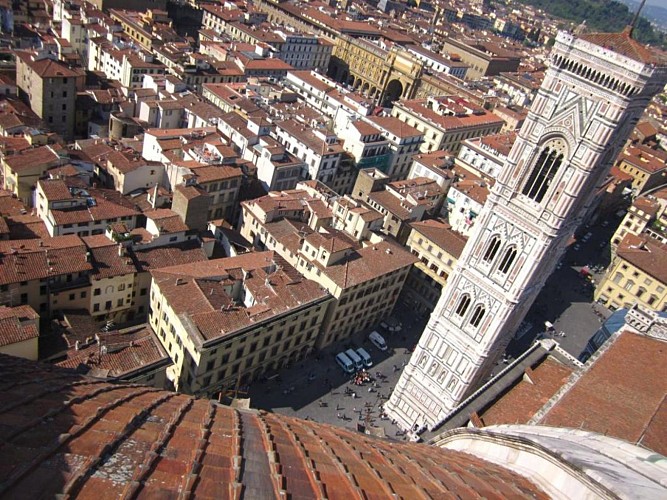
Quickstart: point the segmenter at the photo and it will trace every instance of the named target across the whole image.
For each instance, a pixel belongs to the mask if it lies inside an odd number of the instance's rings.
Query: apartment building
[[[136,276],[136,268],[125,247],[121,244],[113,242],[103,235],[82,238],[88,247],[93,269],[89,276],[91,294],[88,309],[89,313],[96,322],[112,321],[118,325],[135,318],[132,311],[134,287]]]
[[[105,332],[103,336],[91,337],[89,341],[83,340],[76,342],[76,347],[68,349],[65,353],[65,359],[57,362],[56,366],[81,371],[93,372],[98,380],[105,380],[115,382],[121,381],[136,384],[147,385],[161,389],[167,388],[166,368],[171,365],[171,360],[154,333],[148,325],[144,324],[121,331]]]
[[[455,177],[447,192],[447,197],[446,212],[447,218],[453,229],[467,237],[471,235],[476,217],[478,216],[486,202],[489,192],[489,181],[477,176],[470,172],[465,171],[461,168],[456,168],[453,170]]]
[[[469,67],[466,75],[468,79],[478,79],[485,76],[492,76],[500,74],[502,72],[516,72],[521,62],[520,54],[502,47],[496,43],[479,40],[463,40],[450,37],[445,40],[443,47],[443,52],[451,55],[456,54],[462,62],[466,63]]]
[[[44,177],[49,169],[62,165],[64,161],[53,146],[42,146],[36,148],[24,150],[11,155],[3,156],[1,160],[3,177],[3,188],[11,192],[27,206],[34,206],[33,191],[39,179]]]
[[[174,363],[166,373],[176,390],[192,394],[212,396],[223,389],[246,383],[305,357],[314,349],[331,297],[318,283],[303,278],[272,251],[250,253],[238,256],[170,267],[151,272],[152,278],[149,322]]]
[[[263,197],[242,203],[242,221],[240,233],[257,247],[276,251],[305,277],[314,280],[327,290],[335,299],[329,308],[317,346],[321,348],[375,325],[391,313],[411,266],[417,259],[403,248],[370,232],[359,232],[357,238],[366,233],[369,238],[360,241],[343,229],[335,229],[333,219],[351,216],[345,202],[332,207],[312,189],[269,194]],[[368,222],[360,218],[365,224],[374,224],[377,219],[373,215]]]
[[[0,353],[7,355],[23,358],[36,361],[38,358],[39,316],[32,307],[25,305],[10,307],[4,306],[0,306]]]
[[[36,203],[37,215],[45,224],[50,236],[58,236],[75,234],[80,236],[97,235],[103,235],[110,223],[121,222],[130,230],[136,227],[139,211],[128,201],[115,191],[92,188],[85,189],[67,185],[66,181],[60,179],[38,180],[36,192]]]
[[[89,275],[93,269],[87,247],[79,237],[72,235],[45,239],[35,239],[0,241],[0,253],[2,257],[0,264],[0,304],[9,306],[28,305],[44,317],[49,317],[50,312],[57,310],[87,308],[90,290]]]
[[[615,249],[620,243],[626,234],[630,234],[637,235],[644,234],[662,243],[667,243],[667,188],[662,186],[636,198],[631,205],[617,229],[612,237],[611,242],[612,249]]]
[[[667,313],[667,244],[656,241],[646,235],[626,234],[617,247],[616,253],[603,278],[597,287],[594,296],[595,300],[613,310],[621,308],[630,308],[636,303],[653,310]]]
[[[446,193],[454,178],[453,167],[455,163],[455,156],[447,151],[434,151],[430,153],[421,153],[413,156],[413,161],[408,175],[408,179],[419,177],[425,177],[434,180]]]
[[[492,113],[488,112],[483,108],[464,99],[452,96],[443,96],[424,99],[405,100],[395,103],[391,115],[423,132],[424,138],[421,147],[421,152],[430,152],[438,150],[446,150],[457,154],[463,140],[499,133],[504,125],[504,121]]]
[[[460,151],[457,157],[456,164],[480,177],[496,180],[500,174],[511,147],[516,138],[516,133],[511,132],[509,133],[495,134],[466,140],[462,142]]]
[[[307,166],[309,179],[317,180],[329,185],[335,175],[342,157],[343,149],[339,143],[336,134],[323,126],[311,127],[306,124],[291,119],[276,122],[275,127],[276,138],[287,150],[305,162]]]
[[[163,183],[165,173],[165,169],[162,163],[144,160],[138,153],[124,151],[122,152],[113,150],[106,157],[106,167],[101,173],[100,177],[109,181],[109,185],[122,194],[128,194],[141,189],[148,189]]]
[[[412,162],[412,158],[419,150],[420,146],[423,141],[423,132],[392,116],[369,116],[366,119],[381,132],[384,138],[388,140],[388,149],[390,153],[390,158],[384,171],[391,180],[402,180],[406,179]]]
[[[434,180],[423,177],[419,177],[403,181],[397,181],[385,184],[382,189],[369,193],[365,200],[370,206],[384,216],[383,232],[391,236],[401,244],[405,244],[411,231],[410,223],[420,221],[428,215],[435,216],[440,210],[443,204],[445,193]]]
[[[424,62],[424,66],[437,73],[444,73],[460,79],[465,79],[469,65],[463,62],[455,54],[448,58],[434,52],[419,45],[411,45],[406,47],[408,51],[421,61]]]
[[[421,314],[429,314],[434,310],[442,290],[458,259],[467,241],[466,237],[452,229],[450,225],[444,221],[436,219],[431,219],[410,224],[412,230],[405,245],[419,260],[411,269],[402,292],[402,298],[411,309]]]
[[[72,69],[59,61],[27,52],[16,52],[16,82],[19,89],[19,96],[52,131],[60,135],[66,140],[72,140],[74,136],[77,90],[83,90],[85,75],[84,70]]]
[[[633,178],[632,187],[635,196],[645,192],[667,182],[667,152],[656,150],[643,145],[629,146],[620,154],[616,164],[620,170],[628,174]]]
[[[391,153],[389,149],[389,140],[384,137],[380,129],[369,123],[358,118],[357,120],[347,121],[345,126],[337,129],[337,133],[344,142],[343,149],[349,153],[354,159],[357,169],[375,168],[384,172],[388,170],[391,159]]]
[[[260,154],[255,161],[255,165],[257,169],[257,177],[266,191],[285,190],[293,189],[299,181],[305,179],[307,170],[307,166],[305,162],[287,151],[285,147],[276,140],[268,136],[261,136],[253,149],[257,150]]]

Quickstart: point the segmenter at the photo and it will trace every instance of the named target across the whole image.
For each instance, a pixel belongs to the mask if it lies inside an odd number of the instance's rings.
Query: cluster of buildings
[[[68,398],[67,408],[88,403],[100,409],[74,434],[63,424],[59,440],[77,440],[110,410],[105,391],[124,393],[113,403],[142,412],[123,433],[159,420],[161,427],[145,444],[155,456],[166,451],[176,434],[207,449],[211,436],[225,436],[231,455],[216,459],[215,471],[229,478],[230,495],[302,495],[293,484],[308,485],[310,496],[325,496],[342,461],[318,470],[322,456],[351,456],[348,437],[312,443],[312,435],[331,433],[324,426],[202,404],[189,396],[215,397],[227,390],[269,377],[318,351],[343,343],[386,320],[399,303],[430,320],[384,410],[407,432],[429,439],[446,464],[462,450],[509,497],[560,491],[543,477],[557,477],[574,492],[628,495],[613,479],[623,475],[648,498],[660,488],[637,451],[621,449],[604,434],[664,452],[664,383],[644,387],[649,377],[639,353],[654,366],[663,366],[667,302],[667,162],[664,100],[653,99],[667,84],[666,56],[634,41],[631,27],[621,33],[556,32],[556,23],[530,7],[422,0],[414,7],[392,0],[376,3],[276,1],[174,2],[163,0],[0,2],[0,29],[10,44],[0,60],[0,369],[10,383],[27,366],[3,354],[50,362],[76,396]],[[594,300],[625,315],[625,328],[617,333],[601,332],[590,361],[583,365],[551,341],[538,342],[496,378],[487,377],[554,268],[586,223],[607,223],[610,213],[623,216],[610,241],[611,260]],[[352,495],[377,491],[411,497],[411,487],[438,497],[453,478],[400,482],[418,461],[391,468],[340,482]],[[206,483],[206,464],[180,464],[188,484],[163,483],[160,492],[193,492]],[[159,467],[143,457],[119,493],[136,496]],[[103,475],[73,464],[66,492],[77,495]],[[280,460],[297,453],[320,457],[294,482]],[[240,470],[255,459],[258,449],[271,458],[254,481],[237,482]],[[612,385],[604,405],[582,411],[581,401],[606,382]],[[593,452],[608,460],[587,479],[581,467]],[[33,473],[12,469],[6,492]],[[619,377],[624,358],[636,360],[632,378]],[[96,377],[100,390],[89,392],[81,374]],[[623,401],[632,390],[646,396],[642,405]],[[123,384],[103,385],[100,380],[153,385],[151,390]],[[619,422],[618,413],[632,410],[632,424]],[[456,480],[474,484],[461,465]],[[108,449],[123,451],[121,434]],[[423,461],[429,451],[407,448]],[[102,459],[93,468],[98,472],[112,465]],[[203,429],[182,429],[196,419]],[[206,462],[208,450],[190,454]]]

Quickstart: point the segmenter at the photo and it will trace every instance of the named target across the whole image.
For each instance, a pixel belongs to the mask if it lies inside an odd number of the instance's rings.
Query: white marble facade
[[[560,32],[550,56],[550,66],[524,125],[476,222],[470,238],[446,286],[412,357],[385,408],[405,430],[432,429],[479,386],[507,345],[563,253],[568,240],[585,214],[599,185],[603,182],[613,162],[652,96],[664,86],[667,73],[665,64],[649,59],[646,52],[628,51],[636,42],[618,38],[625,54],[619,53],[568,33]],[[623,33],[611,37],[627,37]]]

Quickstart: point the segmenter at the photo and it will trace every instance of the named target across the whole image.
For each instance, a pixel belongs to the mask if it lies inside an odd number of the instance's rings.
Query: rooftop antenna
[[[642,0],[639,6],[629,27],[628,34],[629,37],[631,37],[637,22],[638,22],[639,16],[645,4],[646,0]]]

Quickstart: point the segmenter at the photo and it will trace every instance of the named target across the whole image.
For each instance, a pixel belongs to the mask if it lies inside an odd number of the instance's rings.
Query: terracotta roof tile
[[[628,332],[624,332],[614,339],[607,342],[614,342],[601,354],[563,395],[540,421],[541,425],[578,428],[620,438],[633,443],[642,443],[645,432],[650,429],[650,438],[656,452],[667,454],[667,427],[659,428],[659,423],[667,421],[665,398],[667,391],[667,342]]]
[[[268,413],[234,409],[182,395],[134,385],[104,383],[58,368],[0,355],[0,377],[3,382],[0,394],[0,432],[3,437],[3,455],[12,461],[0,461],[3,494],[17,497],[54,496],[63,493],[79,498],[116,498],[120,496],[169,497],[180,495],[215,498],[236,498],[242,490],[249,498],[277,498],[281,489],[289,498],[386,498],[394,494],[404,498],[421,498],[427,494],[434,498],[463,497],[543,498],[544,494],[526,478],[471,455],[421,444],[398,443],[371,438],[348,430]]]
[[[579,35],[579,38],[594,44],[611,50],[641,63],[652,63],[658,61],[658,55],[655,51],[650,49],[632,38],[632,29],[628,27],[619,33],[592,33]],[[663,55],[660,59],[664,59]]]
[[[38,326],[39,316],[29,305],[22,305],[13,307],[0,306],[0,347],[29,340],[39,336],[39,330]]]
[[[153,365],[166,363],[170,364],[169,357],[163,349],[159,341],[150,328],[146,325],[129,331],[106,333],[100,333],[101,345],[105,347],[105,352],[100,354],[100,345],[94,341],[89,345],[83,346],[78,350],[70,349],[65,360],[56,364],[65,368],[76,368],[81,373],[89,373],[98,377],[104,374],[104,378],[123,378],[131,375],[135,372],[144,369],[150,369]]]

